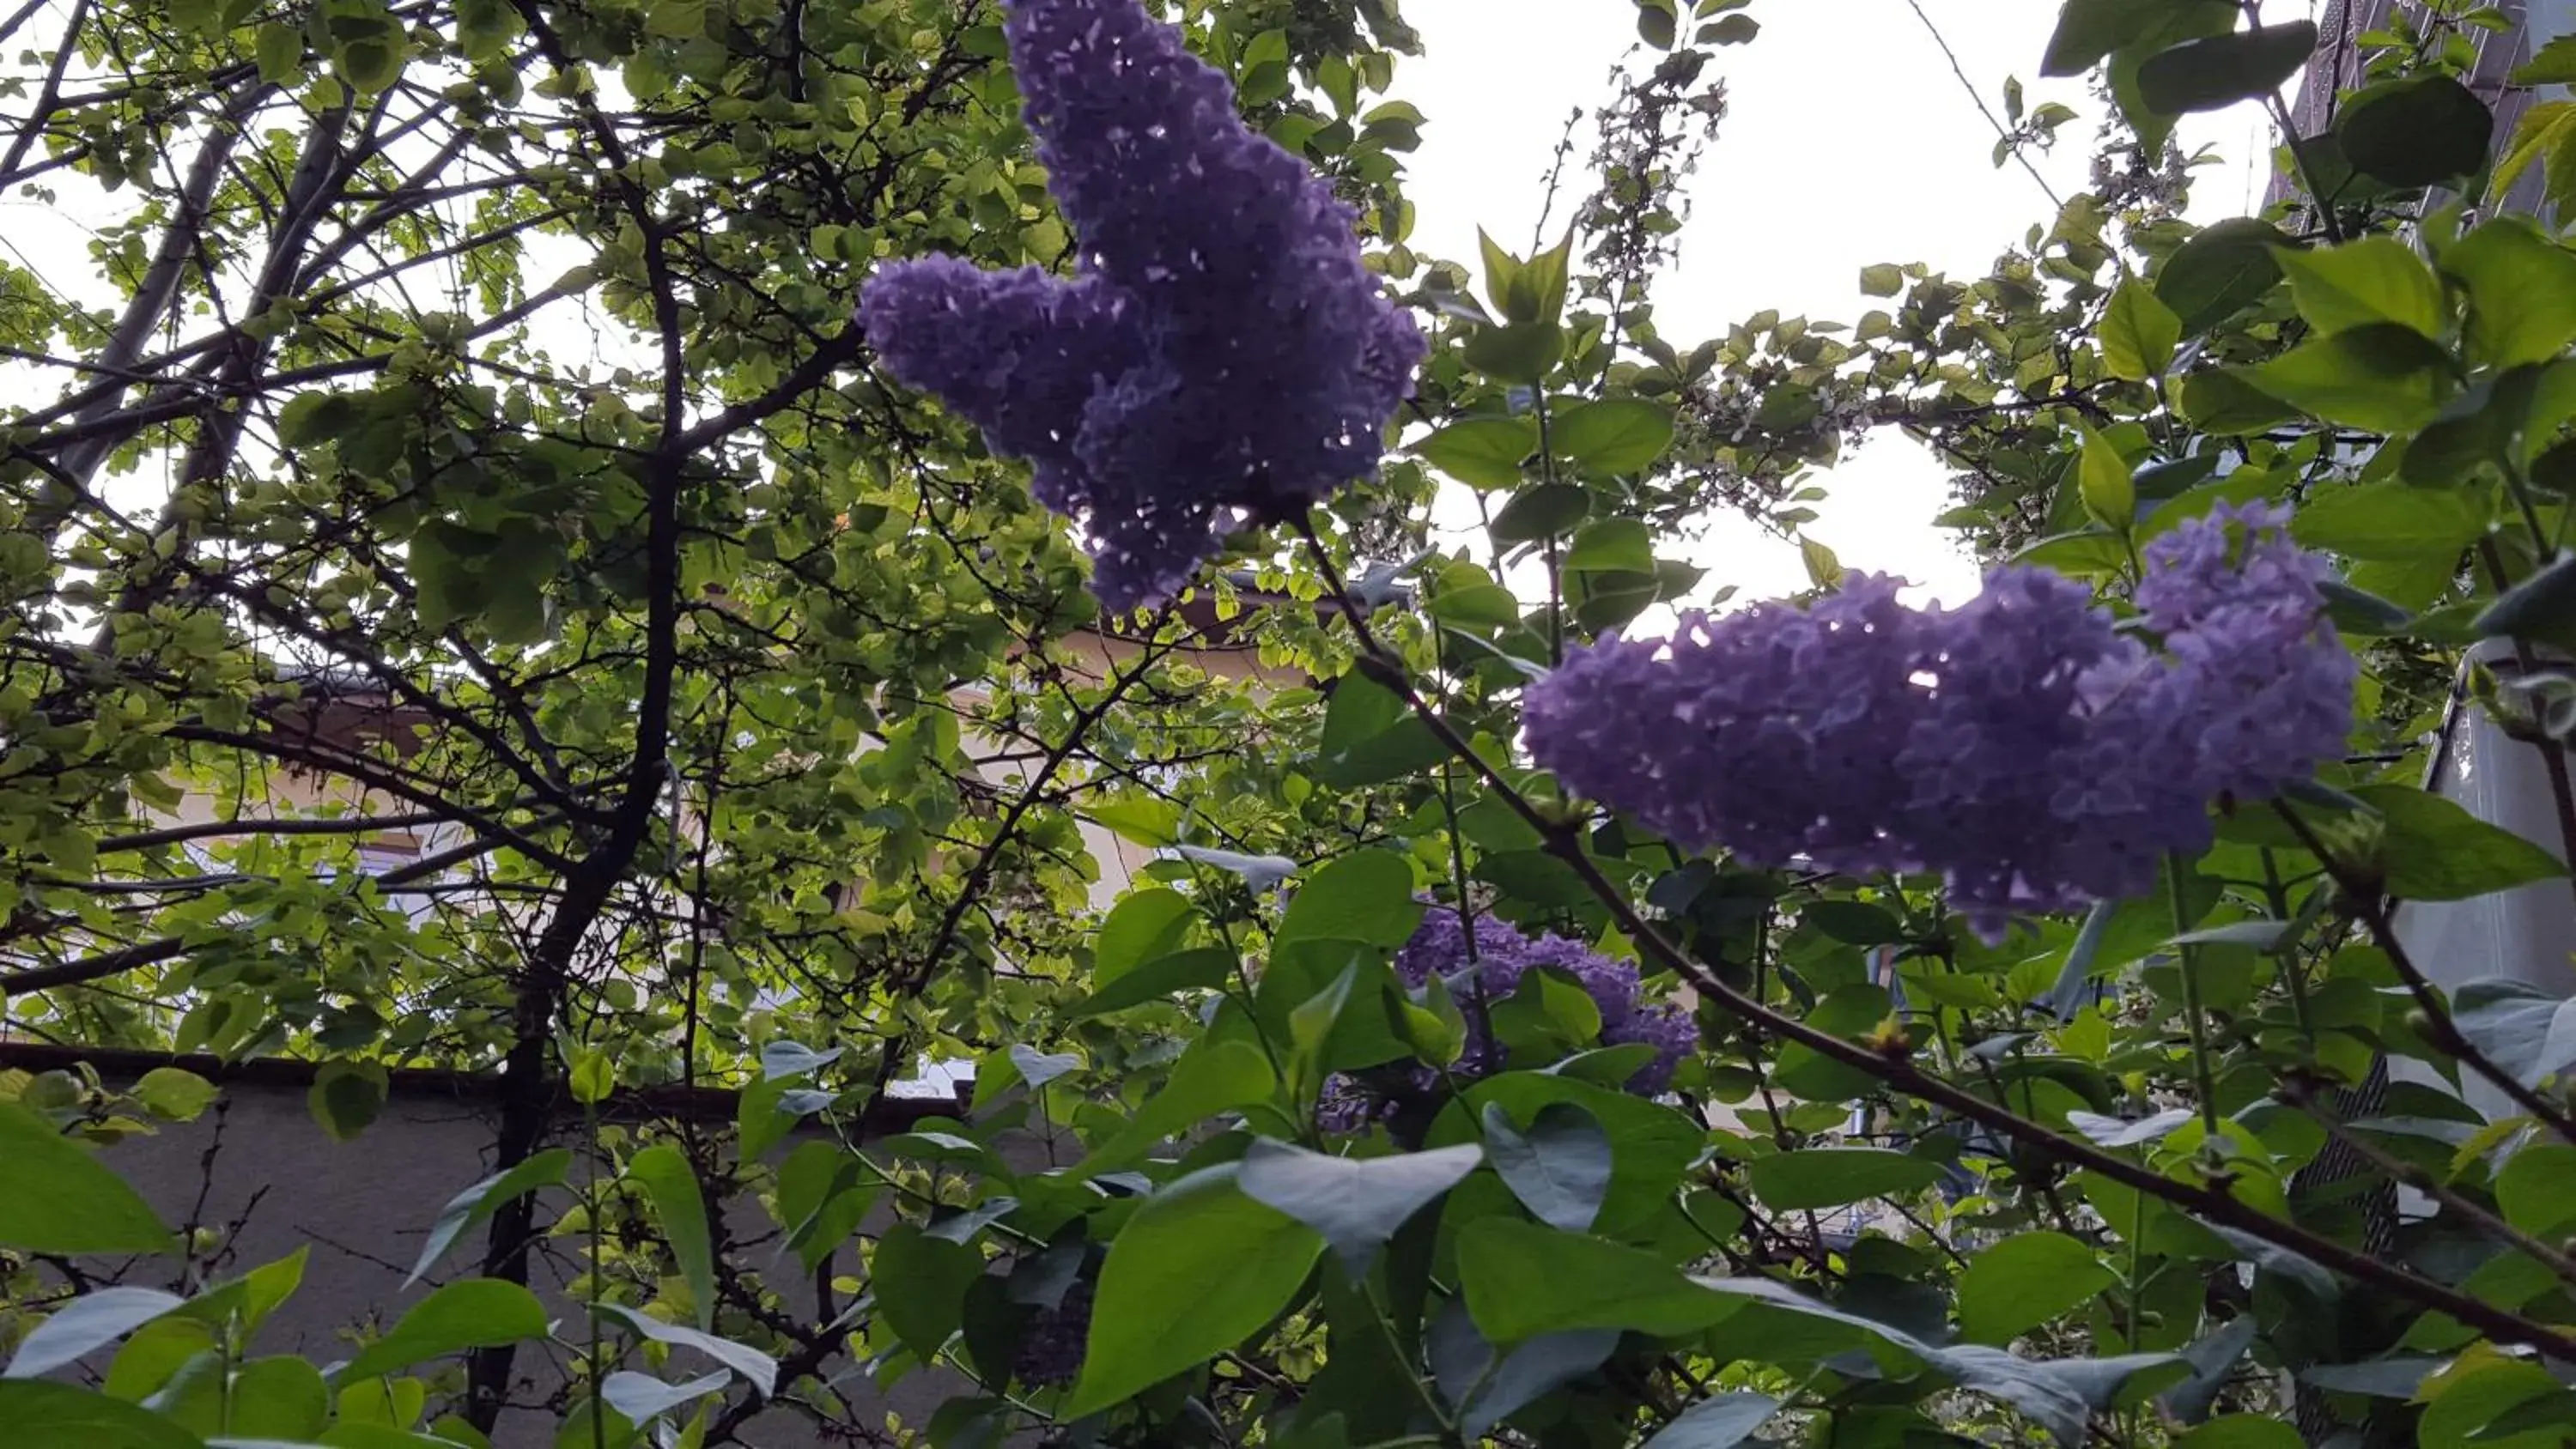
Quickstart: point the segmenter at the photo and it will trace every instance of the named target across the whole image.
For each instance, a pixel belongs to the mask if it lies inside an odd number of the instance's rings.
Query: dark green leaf
[[[2478,819],[2457,802],[2403,784],[2365,786],[2353,791],[2383,817],[2387,891],[2396,899],[2426,901],[2467,899],[2567,874],[2558,860],[2547,851],[2516,834]]]
[[[2036,1231],[2011,1235],[1976,1253],[1959,1279],[1957,1292],[1960,1329],[1966,1339],[2004,1345],[2017,1336],[2070,1311],[2118,1282],[2117,1275],[2085,1244],[2056,1232]]]
[[[2315,23],[2303,20],[2187,41],[2145,61],[2138,74],[2140,92],[2149,107],[2159,114],[2174,115],[2217,109],[2270,94],[2302,68],[2316,48],[2318,33]]]
[[[2288,236],[2270,224],[2249,218],[2222,221],[2197,233],[2162,264],[2154,279],[2158,297],[2181,318],[2185,335],[2196,335],[2260,300],[2282,279],[2277,250],[2292,244]]]
[[[2360,172],[2394,187],[2411,188],[2435,185],[2476,173],[2484,164],[2493,138],[2494,116],[2472,91],[2448,75],[2432,74],[2386,81],[2370,86],[2344,103],[2335,128],[2346,158]]]
[[[2565,553],[2503,594],[2478,617],[2475,626],[2482,635],[2515,637],[2552,642],[2564,639],[2576,625],[2576,552]]]
[[[2558,1240],[2576,1220],[2576,1147],[2560,1143],[2537,1143],[2516,1152],[2495,1177],[2496,1200],[2507,1222],[2526,1233],[2547,1240]]]
[[[1397,694],[1360,673],[1344,676],[1334,687],[1313,774],[1322,782],[1344,788],[1355,788],[1401,778],[1448,758],[1450,751]]]
[[[462,1234],[510,1201],[545,1186],[561,1185],[572,1160],[570,1149],[556,1148],[540,1152],[507,1171],[491,1176],[463,1190],[442,1209],[429,1231],[413,1267],[403,1284],[406,1289],[435,1268]]]
[[[2182,335],[2182,318],[2144,283],[2135,277],[2124,277],[2110,299],[2099,332],[2104,364],[2114,377],[2142,383],[2162,374],[2170,364]]]
[[[1076,1019],[1119,1011],[1189,989],[1215,989],[1224,986],[1231,978],[1238,960],[1234,952],[1224,947],[1206,947],[1172,953],[1121,975],[1085,999],[1071,1013]]]
[[[967,1288],[984,1272],[982,1253],[970,1246],[933,1237],[911,1223],[897,1223],[880,1236],[870,1262],[870,1282],[879,1309],[902,1342],[925,1364],[935,1362],[938,1351],[961,1325]]]
[[[1515,495],[1494,517],[1489,530],[1497,543],[1506,546],[1534,542],[1568,533],[1589,513],[1590,499],[1582,488],[1568,483],[1546,484]]]
[[[2286,354],[2244,372],[2245,379],[2257,389],[2314,416],[2368,431],[2393,434],[2420,428],[2437,417],[2450,388],[2446,354],[2416,330],[2395,324],[2379,324],[2351,329],[2307,341]]]
[[[1101,1270],[1082,1374],[1062,1412],[1069,1419],[1097,1412],[1239,1344],[1288,1305],[1325,1247],[1323,1238],[1297,1220],[1243,1194],[1235,1180],[1239,1169],[1232,1163],[1191,1175],[1157,1191],[1120,1229]]]
[[[1481,1163],[1483,1152],[1471,1145],[1367,1159],[1330,1156],[1266,1137],[1255,1142],[1242,1160],[1239,1184],[1244,1194],[1296,1218],[1325,1237],[1355,1281],[1365,1274],[1378,1249],[1412,1216],[1454,1186]]]
[[[2174,1441],[2174,1449],[2304,1449],[2305,1442],[2291,1425],[2281,1420],[2251,1415],[2233,1415],[2210,1421]]]
[[[205,1449],[203,1442],[171,1421],[140,1406],[71,1385],[41,1380],[0,1380],[0,1423],[8,1427],[10,1449]]]
[[[1487,1155],[1505,1184],[1533,1214],[1554,1228],[1570,1233],[1583,1232],[1596,1220],[1606,1197],[1614,1163],[1613,1143],[1597,1119],[1576,1102],[1555,1102],[1540,1108],[1526,1134],[1516,1129],[1508,1113],[1499,1105],[1487,1103],[1482,1113]]]
[[[1562,326],[1553,322],[1527,322],[1474,328],[1460,352],[1469,366],[1499,382],[1535,386],[1545,379],[1563,354],[1565,340]]]
[[[1774,1209],[1791,1210],[1835,1207],[1872,1198],[1918,1191],[1940,1181],[1940,1168],[1931,1161],[1879,1148],[1840,1147],[1807,1149],[1760,1158],[1747,1165],[1746,1177],[1754,1192]]]
[[[1151,888],[1129,894],[1112,908],[1095,939],[1093,953],[1096,983],[1104,987],[1139,967],[1170,954],[1181,945],[1194,909],[1187,897],[1165,888]]]
[[[2262,431],[2298,416],[2298,410],[2253,384],[2244,368],[2194,371],[2183,379],[2179,400],[2180,410],[2189,422],[2215,436],[2240,436]]]
[[[171,1067],[159,1067],[146,1072],[131,1088],[132,1095],[152,1114],[169,1121],[192,1122],[214,1103],[218,1093],[214,1085],[194,1073]]]
[[[1460,1433],[1469,1443],[1479,1443],[1500,1422],[1562,1386],[1591,1373],[1607,1359],[1620,1340],[1618,1331],[1591,1330],[1545,1335],[1500,1356],[1477,1329],[1463,1302],[1453,1298],[1432,1325],[1426,1346],[1438,1389],[1456,1410]]]
[[[317,1071],[307,1095],[311,1116],[333,1140],[344,1142],[356,1137],[379,1116],[387,1099],[389,1080],[385,1068],[380,1063],[345,1060],[326,1061]]]
[[[1672,446],[1675,422],[1670,407],[1642,399],[1615,398],[1575,405],[1554,419],[1548,435],[1552,450],[1587,474],[1605,477],[1638,473],[1652,466]]]
[[[1766,1394],[1729,1392],[1696,1403],[1645,1443],[1644,1449],[1736,1449],[1745,1443],[1777,1413],[1781,1401]]]
[[[2314,491],[2292,518],[2292,533],[2299,542],[2359,559],[2453,558],[2486,534],[2489,523],[2484,495],[2474,490],[2415,488],[2396,483],[2376,483]]]
[[[499,1279],[467,1279],[438,1288],[404,1314],[390,1332],[364,1348],[332,1376],[338,1384],[395,1373],[424,1361],[480,1347],[496,1346],[545,1337],[549,1326],[544,1306],[525,1287]]]
[[[0,1161],[7,1164],[8,1189],[0,1192],[0,1246],[42,1253],[77,1254],[166,1252],[174,1246],[171,1236],[152,1210],[117,1174],[27,1109],[15,1103],[0,1103]]]
[[[2445,306],[2440,282],[2415,250],[2389,237],[2369,237],[2339,246],[2305,250],[2283,246],[2275,257],[2288,278],[2299,313],[2317,332],[2332,333],[2376,323],[2395,323],[2432,339],[2443,334]]]
[[[1414,897],[1414,870],[1404,857],[1387,850],[1366,850],[1344,856],[1315,871],[1296,891],[1273,938],[1274,953],[1291,944],[1308,941],[1344,941],[1391,949],[1408,941],[1420,923],[1424,908]]]
[[[1461,1285],[1478,1330],[1493,1344],[1514,1345],[1548,1334],[1589,1329],[1619,1329],[1666,1337],[1688,1334],[1720,1322],[1741,1308],[1738,1302],[1710,1292],[1651,1252],[1502,1217],[1487,1217],[1468,1224],[1459,1234],[1458,1261]]]
[[[1163,1089],[1150,1095],[1124,1127],[1086,1159],[1079,1172],[1085,1177],[1119,1168],[1142,1156],[1156,1144],[1213,1115],[1269,1100],[1277,1087],[1277,1079],[1262,1050],[1244,1041],[1203,1039],[1179,1060]]]
[[[1585,525],[1575,536],[1561,563],[1567,572],[1652,574],[1655,566],[1652,533],[1644,523],[1632,518],[1601,519]]]
[[[1438,469],[1482,492],[1515,488],[1522,480],[1522,464],[1538,451],[1538,431],[1534,418],[1524,417],[1470,419],[1443,427],[1415,446],[1417,454]]]
[[[698,1329],[711,1330],[715,1311],[715,1281],[712,1245],[705,1200],[696,1171],[679,1147],[663,1142],[638,1151],[627,1163],[625,1177],[645,1188],[668,1245],[690,1293]]]
[[[2488,221],[2445,250],[2440,257],[2441,270],[2463,283],[2470,300],[2469,344],[2478,361],[2501,368],[2554,360],[2576,337],[2576,256],[2522,217],[2508,216]]]

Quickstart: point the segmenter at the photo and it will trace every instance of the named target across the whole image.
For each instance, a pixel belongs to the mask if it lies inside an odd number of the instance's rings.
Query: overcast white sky
[[[1851,322],[1872,305],[1858,290],[1858,271],[1869,263],[1922,261],[1960,276],[1982,276],[1997,254],[2054,208],[2019,166],[1992,167],[1993,131],[1906,0],[1756,0],[1747,11],[1765,27],[1753,44],[1719,52],[1733,107],[1693,186],[1697,205],[1678,266],[1656,293],[1663,335],[1684,347],[1764,309]],[[1636,40],[1631,0],[1404,0],[1404,14],[1424,35],[1426,55],[1401,69],[1396,90],[1430,118],[1406,183],[1420,215],[1415,244],[1432,255],[1472,260],[1479,225],[1516,251],[1525,249],[1540,209],[1543,171],[1569,110],[1601,104],[1609,71]],[[1893,436],[1850,456],[1825,482],[1832,495],[1809,531],[1851,566],[1901,574],[1954,603],[1976,590],[1975,571],[1929,522],[1947,506],[1945,473],[1927,451]],[[2006,76],[2023,79],[2032,105],[2058,99],[2082,115],[2063,129],[2059,154],[2040,163],[2063,195],[2081,189],[2100,112],[2081,81],[2043,81],[2036,73],[2060,0],[1920,0],[1997,114]],[[2203,173],[2193,211],[2207,218],[2246,210],[2250,157],[2259,165],[2270,140],[2259,113],[2245,110],[2192,119],[2180,136],[2186,150],[2211,144],[2232,164]],[[1719,527],[1698,560],[1753,598],[1807,587],[1796,550],[1732,519]]]

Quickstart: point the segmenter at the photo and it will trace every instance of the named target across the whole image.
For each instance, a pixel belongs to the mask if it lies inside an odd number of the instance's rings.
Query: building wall
[[[301,1287],[263,1328],[256,1352],[300,1354],[323,1366],[352,1356],[354,1330],[386,1326],[438,1283],[474,1274],[485,1241],[479,1225],[462,1236],[437,1274],[406,1290],[404,1280],[442,1206],[492,1171],[493,1104],[472,1080],[401,1078],[380,1118],[352,1142],[333,1141],[307,1110],[304,1088],[289,1081],[227,1081],[220,1104],[195,1122],[124,1140],[103,1156],[171,1225],[215,1228],[224,1241],[213,1277],[228,1277],[308,1248]],[[946,1372],[915,1372],[882,1393],[857,1379],[840,1385],[856,1422],[881,1431],[889,1410],[917,1429],[940,1403],[970,1386]],[[562,1290],[580,1268],[581,1240],[541,1240],[530,1283],[557,1319],[559,1337],[581,1343],[583,1309]],[[562,1387],[578,1351],[542,1343],[520,1348],[513,1402],[537,1406]],[[725,1204],[724,1233],[743,1246],[736,1260],[764,1266],[776,1250],[777,1226],[757,1201],[745,1195]],[[748,1422],[742,1441],[766,1449],[800,1449],[832,1442],[794,1409],[771,1409]],[[496,1449],[549,1449],[559,1421],[554,1413],[531,1408],[505,1412],[494,1438]],[[819,1322],[813,1282],[791,1270],[775,1276],[786,1313],[805,1326]],[[165,1259],[134,1263],[120,1281],[185,1291]],[[718,1365],[678,1350],[659,1376],[676,1382],[714,1371]],[[1042,1167],[1044,1145],[1023,1139],[1004,1143],[1006,1161]],[[541,1224],[558,1219],[569,1195],[542,1194]],[[103,1374],[113,1351],[101,1350],[71,1376]],[[947,1104],[933,1103],[888,1122],[897,1131]],[[461,1361],[450,1359],[443,1366],[450,1388],[462,1385]],[[580,1123],[571,1122],[557,1140],[578,1150]],[[861,1230],[875,1233],[891,1220],[881,1206]],[[843,1355],[828,1372],[847,1372],[852,1360]],[[431,1414],[442,1412],[442,1396],[433,1392]],[[845,1246],[839,1269],[854,1267]]]

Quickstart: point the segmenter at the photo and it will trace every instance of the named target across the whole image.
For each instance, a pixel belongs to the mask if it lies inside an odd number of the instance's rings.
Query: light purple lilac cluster
[[[1025,1330],[1014,1358],[1013,1373],[1020,1383],[1031,1388],[1050,1387],[1070,1383],[1077,1377],[1084,1360],[1095,1289],[1090,1279],[1080,1279],[1069,1285],[1056,1307],[1039,1309]]]
[[[2084,586],[2039,568],[1996,569],[1975,601],[1956,609],[1913,610],[1897,602],[1895,579],[1855,575],[1839,593],[1804,607],[1768,603],[1723,618],[1689,614],[1671,641],[1602,639],[1528,690],[1524,721],[1532,757],[1574,791],[1610,805],[1693,850],[1722,844],[1752,864],[1801,862],[1846,873],[1939,871],[1974,928],[1995,936],[2015,913],[2065,910],[2150,890],[2161,854],[2206,849],[2212,797],[2269,797],[2340,752],[2350,729],[2355,662],[2324,616],[2324,561],[2289,540],[2286,509],[2251,503],[2187,522],[2149,544],[2135,603],[2161,651],[2120,629]]]
[[[1291,518],[1378,464],[1386,422],[1407,396],[1428,344],[1363,266],[1352,213],[1305,164],[1242,123],[1227,78],[1189,54],[1177,29],[1154,22],[1137,0],[1011,0],[1006,35],[1051,191],[1079,240],[1079,265],[1070,280],[1032,268],[994,274],[951,257],[905,261],[880,269],[863,287],[859,318],[887,369],[982,428],[995,451],[1031,460],[1037,498],[1085,527],[1102,602],[1120,611],[1177,593],[1231,527]]]
[[[1450,1077],[1465,1081],[1491,1075],[1505,1067],[1504,1053],[1491,1028],[1489,1006],[1512,995],[1530,970],[1553,967],[1581,985],[1600,1013],[1602,1046],[1643,1043],[1655,1053],[1626,1083],[1628,1090],[1645,1096],[1663,1092],[1683,1056],[1697,1046],[1697,1029],[1688,1014],[1676,1006],[1645,999],[1636,962],[1606,957],[1571,939],[1548,932],[1534,937],[1489,914],[1474,918],[1474,951],[1469,950],[1467,928],[1456,908],[1434,906],[1394,961],[1395,972],[1408,988],[1420,988],[1436,975],[1445,981],[1467,1020],[1466,1042],[1459,1058],[1446,1069]],[[1329,1132],[1354,1132],[1391,1113],[1400,1103],[1386,1093],[1344,1076],[1327,1081],[1319,1106],[1319,1125]],[[1439,1070],[1420,1066],[1401,1072],[1401,1086],[1414,1096],[1434,1089],[1442,1079]]]

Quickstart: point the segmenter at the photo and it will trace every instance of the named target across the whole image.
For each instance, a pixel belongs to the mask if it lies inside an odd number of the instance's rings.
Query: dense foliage
[[[331,1364],[262,1349],[299,1260],[210,1276],[216,1234],[174,1235],[115,1174],[118,1139],[207,1110],[201,1078],[10,1074],[0,1113],[0,1430],[36,1446],[929,1443],[1738,1445],[2560,1445],[2576,1434],[2576,1106],[2563,1004],[2490,964],[2414,960],[2400,909],[2566,886],[2576,645],[2576,253],[2493,196],[2576,193],[2576,106],[2534,105],[2508,134],[2462,78],[2500,15],[2438,0],[2363,38],[2365,85],[2282,151],[2282,200],[2259,218],[2184,223],[2174,118],[2278,93],[2319,39],[2229,0],[2071,0],[2032,58],[2108,98],[2096,177],[1979,280],[1873,266],[1851,327],[1766,314],[1697,345],[1660,335],[1651,302],[1732,62],[1762,63],[1744,0],[1638,0],[1641,42],[1557,246],[1417,256],[1401,165],[1424,117],[1392,94],[1416,38],[1386,0],[622,0],[35,0],[0,20],[20,56],[0,183],[94,221],[88,276],[0,261],[0,337],[20,383],[0,444],[0,979],[13,1035],[319,1062],[312,1110],[336,1136],[364,1133],[398,1065],[485,1070],[499,1082],[493,1176],[424,1211],[419,1272]],[[1695,520],[1736,507],[1794,534],[1846,442],[1886,427],[1928,439],[1963,480],[1949,524],[2001,566],[1978,604],[1915,612],[1810,541],[1813,597],[1667,625],[1725,584],[1677,558]],[[2543,850],[2420,786],[2457,667],[2536,761],[2567,833]],[[886,1133],[889,1086],[924,1056],[977,1062],[957,1115]],[[645,1088],[739,1087],[734,1130],[654,1121]],[[1998,163],[2074,119],[2012,93]],[[1112,901],[1091,846],[1113,835],[1156,855]],[[1464,546],[1427,529],[1436,493],[1472,495],[1482,525]],[[936,1412],[890,1425],[871,1390],[929,1380]],[[549,1307],[540,1240],[570,1244],[580,1271]],[[775,1230],[747,1245],[715,1205],[749,1195]],[[2576,81],[2576,51],[2549,47],[2514,85]],[[363,853],[388,830],[424,843],[390,869]]]

